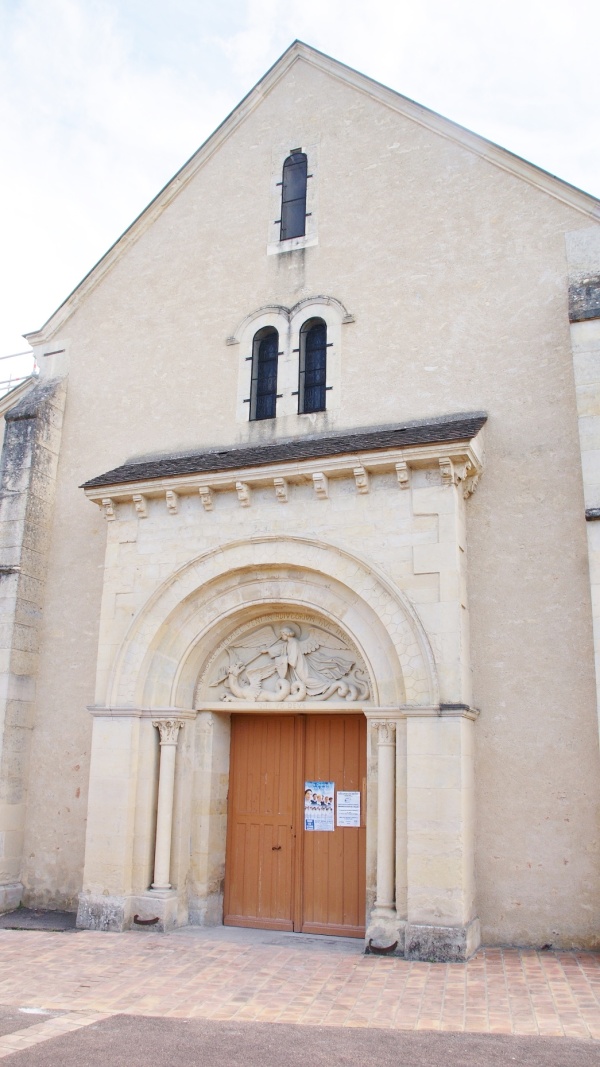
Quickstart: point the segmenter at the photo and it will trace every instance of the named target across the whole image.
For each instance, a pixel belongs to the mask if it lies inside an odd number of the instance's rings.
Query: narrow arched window
[[[327,328],[325,322],[321,319],[310,319],[301,328],[300,345],[299,386],[299,413],[308,413],[326,410],[326,386]]]
[[[293,150],[283,164],[280,239],[281,241],[305,235],[306,215],[307,169],[307,156],[299,150]]]
[[[252,376],[250,414],[250,420],[255,421],[276,417],[277,383],[277,373],[279,338],[278,331],[271,327],[266,327],[256,333],[254,338],[252,360]]]

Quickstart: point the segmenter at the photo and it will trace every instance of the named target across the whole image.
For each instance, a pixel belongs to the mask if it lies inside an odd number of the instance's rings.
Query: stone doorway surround
[[[349,472],[358,500],[371,490],[380,492],[386,516],[393,505],[406,527],[407,591],[362,538],[356,548],[327,528],[320,537],[261,531],[247,500],[265,498],[265,477],[279,507],[293,495],[292,472],[255,470],[256,488],[249,484],[249,471],[230,472],[219,490],[202,478],[121,485],[86,490],[107,514],[108,541],[95,703],[91,707],[93,734],[84,884],[77,924],[87,928],[121,930],[154,919],[158,928],[222,923],[230,711],[333,713],[350,709],[346,698],[236,701],[235,707],[210,688],[219,654],[233,634],[270,620],[278,637],[283,623],[316,625],[357,651],[369,677],[369,692],[356,703],[368,719],[367,838],[367,944],[413,959],[465,960],[480,944],[475,908],[473,833],[473,731],[477,713],[471,708],[466,584],[465,501],[482,470],[479,444],[470,440],[351,458]],[[235,493],[248,528],[247,536],[227,541],[217,527],[214,547],[198,552],[206,539],[190,519],[214,511],[216,493]],[[332,479],[346,478],[348,468],[332,457],[333,470],[307,471],[303,478],[316,502],[329,499]],[[232,513],[223,511],[223,530],[232,530]],[[135,590],[143,564],[148,570],[137,594]]]

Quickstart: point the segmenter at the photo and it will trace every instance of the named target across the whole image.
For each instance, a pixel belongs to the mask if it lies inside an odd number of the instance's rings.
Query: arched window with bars
[[[300,414],[322,411],[326,409],[327,347],[327,325],[321,318],[312,318],[302,325],[300,336],[299,387],[298,389],[299,405],[298,409]]]
[[[272,327],[264,327],[255,334],[253,342],[252,359],[252,375],[250,405],[250,420],[254,421],[275,418],[276,414],[277,388],[277,376],[279,348],[279,333]]]
[[[282,183],[282,193],[280,231],[280,240],[282,241],[305,235],[306,219],[307,170],[307,156],[299,149],[294,149],[286,159],[283,166]]]

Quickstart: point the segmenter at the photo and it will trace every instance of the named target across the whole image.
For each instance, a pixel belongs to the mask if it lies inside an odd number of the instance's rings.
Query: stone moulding
[[[471,440],[460,440],[442,444],[431,444],[407,448],[339,455],[323,458],[290,461],[225,471],[201,472],[191,475],[179,475],[114,485],[90,486],[84,490],[88,498],[105,509],[108,520],[113,520],[118,514],[116,505],[126,503],[135,505],[141,496],[147,501],[152,498],[178,499],[183,496],[195,496],[201,499],[207,512],[212,511],[215,493],[236,491],[241,507],[249,507],[252,489],[271,488],[274,500],[283,500],[283,485],[286,500],[290,499],[295,486],[312,484],[318,497],[327,500],[329,480],[352,479],[358,494],[365,494],[369,475],[391,473],[398,481],[400,488],[408,487],[410,471],[434,467],[443,473],[445,485],[459,487],[466,498],[473,492],[483,469],[482,450],[479,435]],[[173,515],[177,508],[169,508]],[[362,475],[357,479],[356,470]]]
[[[231,617],[233,629],[239,609],[237,594],[240,568],[256,575],[257,590],[247,599],[246,608],[260,603],[262,609],[289,612],[300,597],[303,612],[316,612],[324,618],[339,619],[350,599],[355,606],[353,628],[361,626],[364,641],[354,640],[373,680],[373,662],[379,663],[380,676],[388,692],[382,702],[432,704],[439,700],[439,686],[433,654],[426,633],[411,601],[372,563],[327,542],[299,536],[262,535],[246,542],[242,538],[213,549],[189,561],[155,591],[131,624],[112,663],[106,685],[106,699],[97,702],[120,707],[192,705],[194,688],[203,664],[196,658],[216,623]],[[160,642],[153,639],[164,631],[177,638],[166,659],[160,652]],[[262,594],[262,575],[267,564],[273,596],[267,605]],[[405,693],[394,693],[397,668]],[[382,613],[395,630],[391,636],[381,619]],[[324,590],[330,602],[327,612],[322,611]],[[382,698],[375,690],[372,695],[377,705]]]

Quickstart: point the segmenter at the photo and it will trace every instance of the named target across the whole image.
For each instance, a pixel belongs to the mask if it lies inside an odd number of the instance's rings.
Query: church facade
[[[4,437],[0,497],[2,681],[0,727],[0,905],[77,909],[79,926],[100,930],[226,924],[356,937],[369,948],[417,959],[464,960],[483,943],[597,947],[600,888],[598,697],[597,677],[600,486],[600,207],[597,200],[296,41],[37,333],[28,335],[42,373],[1,402]]]

